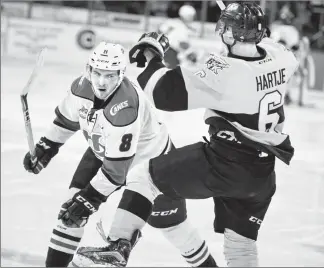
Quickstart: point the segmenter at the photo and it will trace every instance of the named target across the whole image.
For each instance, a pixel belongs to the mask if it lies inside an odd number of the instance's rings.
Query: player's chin
[[[99,89],[95,90],[95,94],[97,98],[102,99],[106,99],[108,97],[109,93],[110,92],[106,89],[102,89],[98,88]]]

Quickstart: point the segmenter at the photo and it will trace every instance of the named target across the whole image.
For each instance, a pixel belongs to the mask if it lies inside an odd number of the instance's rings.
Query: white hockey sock
[[[63,225],[60,219],[59,221],[58,219],[56,227],[53,230],[53,232],[50,240],[49,247],[61,252],[63,252],[69,254],[74,254],[80,242],[84,232],[84,228],[69,228]]]
[[[204,240],[200,236],[195,228],[192,227],[188,220],[187,220],[175,226],[167,228],[160,229],[164,235],[181,253],[187,263],[192,267],[196,267],[203,263],[207,259],[210,254],[209,250]]]
[[[256,244],[256,241],[245,237],[238,234],[232,230],[226,228],[224,234],[224,252],[225,258],[227,262],[228,267],[258,267],[258,256]]]
[[[136,229],[141,230],[144,226],[146,223],[144,220],[132,213],[126,210],[118,208],[117,210],[109,232],[109,238],[112,240],[116,240],[120,238],[131,240],[133,234]]]

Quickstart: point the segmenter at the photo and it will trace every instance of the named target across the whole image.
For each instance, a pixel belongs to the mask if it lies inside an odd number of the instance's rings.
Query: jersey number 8
[[[126,134],[122,136],[121,143],[119,147],[119,149],[121,152],[125,152],[129,150],[131,146],[131,143],[133,135],[131,134]]]

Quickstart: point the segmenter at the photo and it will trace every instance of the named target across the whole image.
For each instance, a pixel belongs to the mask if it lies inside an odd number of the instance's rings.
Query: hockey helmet
[[[219,32],[223,40],[223,35],[227,28],[231,26],[233,37],[235,41],[233,45],[234,45],[236,41],[243,42],[259,43],[265,35],[266,29],[266,24],[265,15],[263,11],[259,5],[252,3],[247,2],[245,3],[231,3],[223,10],[219,19],[216,26],[216,32]]]
[[[193,21],[196,15],[196,11],[194,7],[190,5],[186,4],[182,6],[181,6],[178,13],[180,18],[186,21]]]
[[[280,10],[279,14],[279,18],[282,23],[288,25],[292,24],[293,20],[295,17],[295,16],[290,9],[291,8],[287,5],[284,5]]]

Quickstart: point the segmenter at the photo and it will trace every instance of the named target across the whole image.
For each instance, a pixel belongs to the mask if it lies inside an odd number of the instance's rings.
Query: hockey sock
[[[196,229],[192,227],[188,220],[185,221],[175,226],[161,229],[162,232],[167,239],[177,248],[178,248],[186,262],[193,267],[197,267],[203,265],[204,263],[204,267],[216,267],[216,263],[214,261],[215,265],[211,266],[206,266],[213,264],[212,260],[214,260],[209,251],[208,247],[205,241],[201,238]]]
[[[152,203],[146,198],[137,192],[126,189],[124,192],[114,217],[109,234],[109,238],[112,240],[116,240],[120,238],[126,239],[130,241],[134,232],[143,228],[152,212]]]
[[[250,239],[238,234],[232,230],[225,228],[224,237],[224,253],[228,268],[229,267],[258,267],[258,256],[256,244],[255,240]]]
[[[80,242],[84,232],[84,228],[69,228],[65,226],[59,220],[56,226],[53,230],[49,245],[46,261],[46,267],[67,267],[72,260],[75,252]]]
[[[210,254],[206,260],[201,264],[200,263],[199,267],[218,267],[215,260],[211,254]]]

